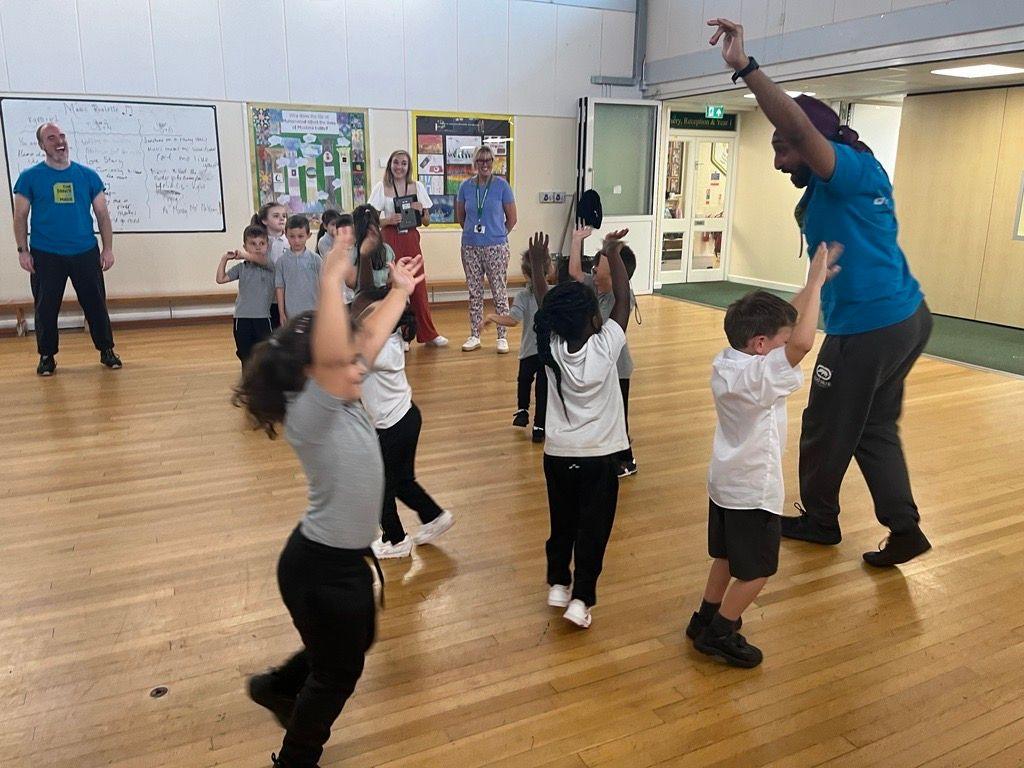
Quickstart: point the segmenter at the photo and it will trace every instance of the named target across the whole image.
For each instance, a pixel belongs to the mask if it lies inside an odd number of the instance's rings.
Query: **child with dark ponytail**
[[[278,669],[249,679],[249,696],[272,712],[286,731],[280,754],[271,756],[275,766],[316,766],[333,725],[363,672],[365,656],[375,637],[375,610],[372,573],[368,564],[377,533],[384,487],[384,471],[377,434],[360,402],[362,380],[367,372],[366,360],[376,360],[421,276],[421,259],[406,259],[390,266],[392,289],[370,316],[354,328],[342,297],[341,286],[351,272],[352,231],[347,228],[339,234],[323,268],[316,312],[297,313],[287,324],[257,346],[235,395],[235,403],[246,409],[255,425],[274,437],[280,425],[301,463],[309,484],[307,510],[282,551],[277,568],[278,584],[285,604],[305,647]]]
[[[616,362],[625,344],[625,330],[629,313],[629,280],[617,249],[607,255],[615,300],[607,323],[602,321],[595,292],[577,281],[564,282],[548,290],[544,267],[548,254],[548,237],[538,231],[530,241],[533,289],[540,306],[534,321],[538,353],[546,368],[550,367],[544,465],[548,493],[551,533],[546,545],[549,606],[566,608],[563,618],[584,629],[592,624],[591,608],[596,602],[596,585],[614,519],[617,501],[619,466],[617,454],[628,447]]]

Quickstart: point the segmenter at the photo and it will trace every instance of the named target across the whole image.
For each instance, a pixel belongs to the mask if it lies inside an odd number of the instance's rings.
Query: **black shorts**
[[[745,581],[772,576],[777,572],[781,533],[781,523],[780,516],[761,509],[724,509],[709,498],[708,551],[712,558],[728,560],[730,576]]]

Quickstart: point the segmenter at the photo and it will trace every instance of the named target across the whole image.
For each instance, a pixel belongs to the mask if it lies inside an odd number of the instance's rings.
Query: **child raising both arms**
[[[730,346],[716,356],[712,364],[711,386],[718,418],[708,476],[709,509],[708,551],[713,560],[700,608],[692,617],[685,631],[697,650],[734,666],[750,668],[760,664],[764,655],[738,632],[743,611],[753,602],[769,578],[777,571],[784,497],[782,462],[787,433],[786,398],[804,384],[800,363],[813,347],[823,284],[840,269],[835,265],[843,247],[821,243],[813,260],[805,287],[790,304],[775,295],[760,290],[749,293],[729,306],[723,323]]]
[[[628,447],[616,362],[625,344],[625,330],[629,313],[629,282],[617,249],[608,254],[614,298],[610,322],[602,322],[595,291],[576,281],[564,282],[548,290],[544,266],[549,258],[547,236],[537,232],[530,241],[532,282],[540,307],[535,316],[538,354],[549,371],[544,469],[548,495],[551,531],[546,545],[549,606],[566,608],[563,618],[584,629],[592,624],[591,608],[596,602],[596,586],[615,515],[619,481],[618,453]]]

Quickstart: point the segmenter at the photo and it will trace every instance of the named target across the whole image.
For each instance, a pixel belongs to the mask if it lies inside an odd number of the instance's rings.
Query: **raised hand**
[[[529,255],[532,263],[538,258],[542,261],[546,259],[549,253],[549,239],[548,235],[542,232],[538,231],[529,239]]]
[[[580,225],[574,230],[572,236],[573,240],[581,242],[592,235],[593,231],[593,227],[588,225]]]
[[[716,18],[708,21],[707,26],[717,27],[709,41],[710,45],[715,46],[724,37],[722,48],[723,58],[728,66],[735,70],[740,70],[747,66],[749,60],[744,49],[744,35],[742,26],[727,19],[721,18]]]
[[[841,268],[837,263],[843,252],[844,248],[842,244],[835,242],[827,243],[823,242],[819,245],[811,262],[807,280],[808,284],[814,283],[821,285],[834,277],[840,272]]]
[[[396,287],[411,295],[417,284],[425,280],[425,275],[423,271],[423,258],[421,254],[414,257],[404,257],[397,262],[391,262],[388,266],[393,287]]]
[[[629,228],[624,228],[624,229],[613,231],[605,235],[604,238],[605,241],[616,241],[620,240],[626,236],[629,232]]]

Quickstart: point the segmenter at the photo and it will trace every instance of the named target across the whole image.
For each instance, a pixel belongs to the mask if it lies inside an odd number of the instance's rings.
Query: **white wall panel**
[[[138,0],[77,0],[80,36],[86,90],[91,93],[137,96],[157,96],[149,3]]]
[[[226,93],[228,99],[277,102],[289,102],[284,7],[282,0],[220,0],[221,26]],[[308,20],[291,20],[311,30],[320,28]]]
[[[217,0],[189,0],[187,13],[183,13],[181,0],[150,0],[157,92],[160,97],[220,99],[226,98],[223,54],[221,45],[220,16]]]
[[[606,76],[631,76],[633,67],[633,42],[636,14],[611,11],[601,11],[602,27],[600,58],[600,74]]]
[[[9,90],[9,80],[6,59],[6,52],[3,37],[3,28],[2,19],[0,19],[0,90]]]
[[[518,0],[512,0],[510,7],[509,30],[509,111],[514,114],[549,115],[555,114],[556,95],[554,86],[556,69],[557,21],[557,9],[554,5]]]
[[[902,10],[908,8],[944,2],[947,0],[893,0],[893,11]]]
[[[347,17],[345,0],[285,0],[287,67],[290,101],[299,104],[314,104],[349,106],[349,76],[347,42]],[[307,21],[316,18],[318,23],[312,26]]]
[[[648,5],[647,60],[652,61],[663,59],[668,57],[669,24],[668,23],[671,0],[649,0]]]
[[[405,0],[404,12],[405,62],[405,103],[408,109],[431,109],[449,111],[458,109],[458,55],[457,0]],[[402,52],[384,43],[384,56],[396,66]]]
[[[557,10],[556,99],[556,114],[568,117],[577,115],[577,99],[582,96],[599,96],[602,88],[590,82],[590,77],[598,72],[600,65],[600,52],[598,43],[601,33],[601,12],[597,10],[559,6]]]
[[[668,22],[668,32],[667,55],[672,56],[688,53],[702,49],[706,40],[703,30],[705,20],[702,3],[698,0],[671,0],[669,7]]]
[[[385,108],[403,108],[405,97],[404,61],[392,61],[392,51],[402,52],[404,48],[403,17],[402,3],[398,0],[347,0],[347,32],[350,100],[353,106]]]
[[[785,15],[784,32],[788,33],[798,30],[831,24],[833,20],[835,3],[830,0],[785,0]]]
[[[458,104],[460,110],[472,110],[486,112],[507,113],[509,104],[509,72],[508,68],[509,22],[509,5],[507,0],[458,0]]]
[[[860,0],[856,3],[842,2],[836,2],[834,10],[834,22],[839,22],[892,12],[892,0]]]
[[[741,0],[741,7],[739,19],[744,27],[746,39],[750,40],[764,37],[768,19],[769,0]],[[708,27],[709,32],[713,31]]]
[[[10,88],[15,91],[33,93],[84,93],[84,81],[77,18],[65,0],[25,0],[17,2],[3,2],[0,6],[0,22],[3,26]],[[45,45],[48,55],[40,55],[42,29],[45,30]]]
[[[785,21],[785,12],[786,0],[769,0],[768,5],[767,20],[764,35],[767,37],[782,34],[784,29]]]

